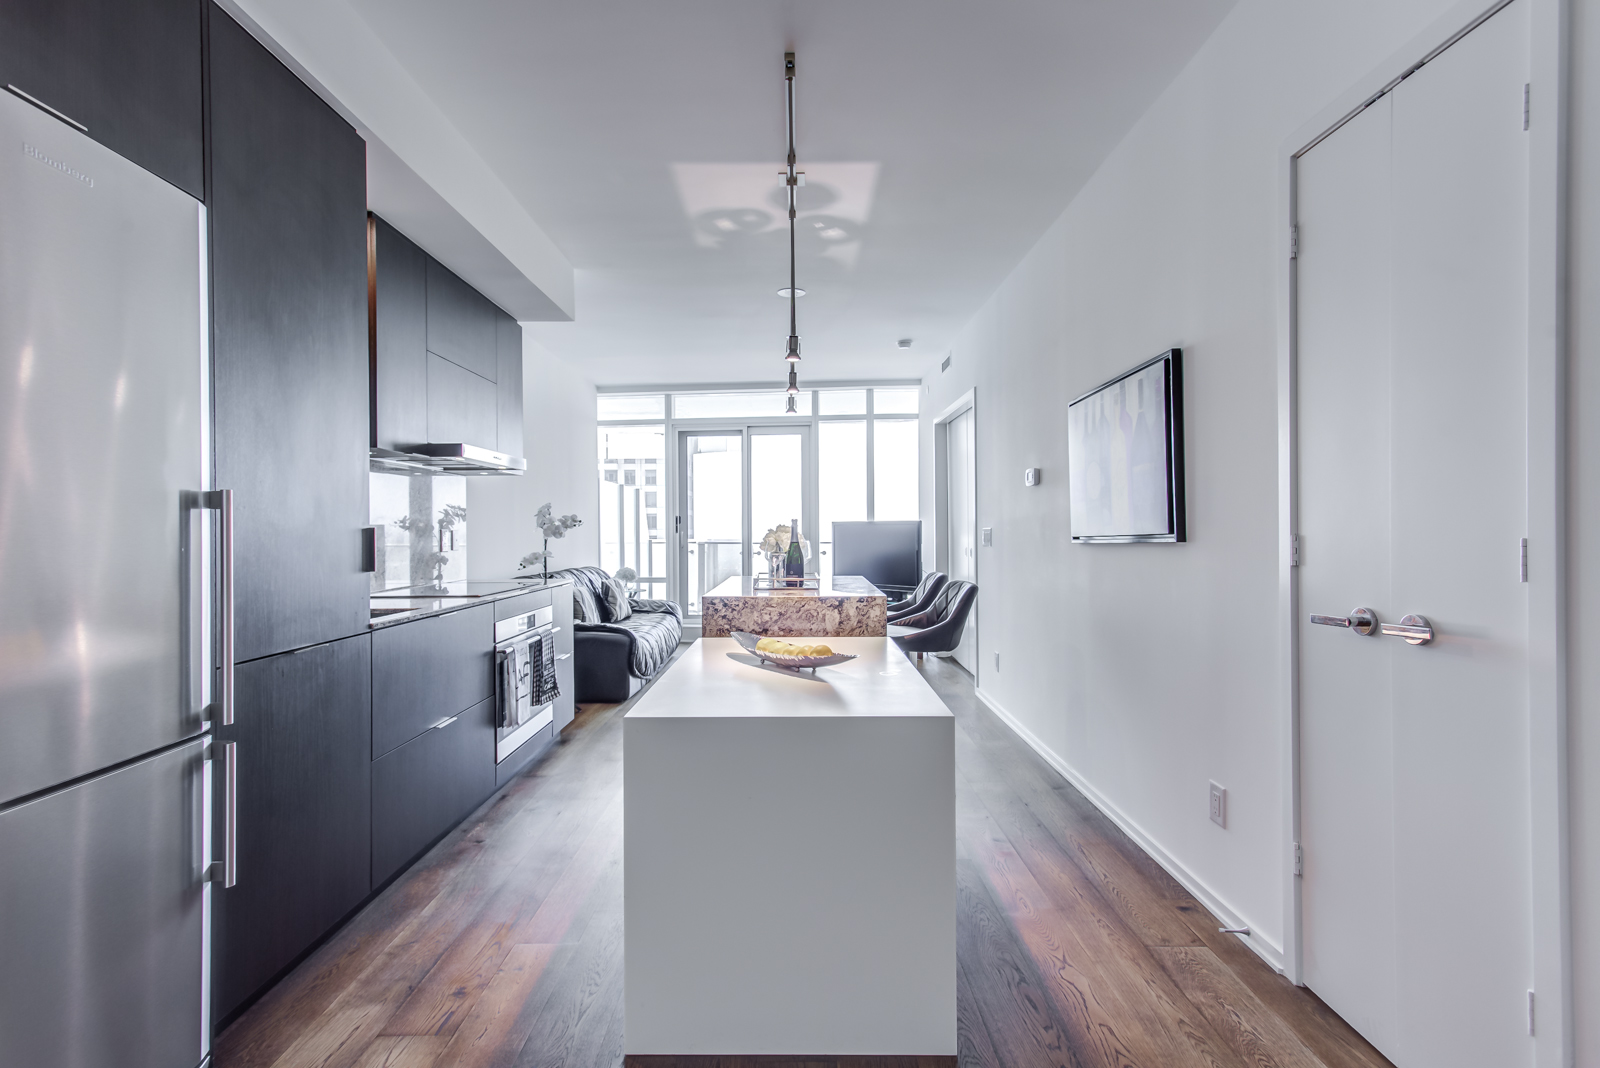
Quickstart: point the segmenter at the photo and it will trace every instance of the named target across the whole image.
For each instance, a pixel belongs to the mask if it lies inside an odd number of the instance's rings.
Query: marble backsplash
[[[372,472],[369,476],[369,521],[376,529],[376,568],[372,576],[372,592],[462,580],[467,578],[466,480],[464,476]]]

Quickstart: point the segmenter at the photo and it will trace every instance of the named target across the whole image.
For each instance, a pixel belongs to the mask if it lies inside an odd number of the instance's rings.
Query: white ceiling
[[[801,381],[921,376],[1224,16],[1235,0],[575,0],[491,0],[446,4],[431,0],[351,0],[357,12],[576,267],[576,321],[531,326],[534,336],[601,385],[781,381],[788,307],[774,292],[787,283],[787,237],[778,175],[784,156],[782,53],[797,52],[797,152],[809,181],[801,196]]]

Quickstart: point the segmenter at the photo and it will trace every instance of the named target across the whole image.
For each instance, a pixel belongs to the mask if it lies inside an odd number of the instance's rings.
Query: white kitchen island
[[[812,674],[762,665],[728,638],[700,639],[659,678],[624,720],[625,839],[625,1050],[628,1055],[890,1055],[947,1058],[956,1064],[954,720],[927,683],[888,638],[826,638],[836,652],[860,654],[857,660]]]

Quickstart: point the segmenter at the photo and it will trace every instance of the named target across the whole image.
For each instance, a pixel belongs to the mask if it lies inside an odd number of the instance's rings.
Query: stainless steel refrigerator
[[[192,1068],[208,1058],[206,927],[209,875],[210,671],[214,609],[208,486],[203,208],[197,201],[9,92],[0,91],[0,1065],[34,1068]]]

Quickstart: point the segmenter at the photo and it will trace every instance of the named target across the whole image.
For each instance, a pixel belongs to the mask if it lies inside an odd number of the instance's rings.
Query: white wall
[[[518,559],[543,545],[534,519],[536,510],[548,501],[556,514],[577,513],[585,524],[551,544],[551,569],[597,564],[599,556],[596,390],[583,373],[531,339],[524,331],[524,451],[529,467],[522,477],[468,477],[468,575],[475,579],[503,579],[513,576]]]
[[[1221,907],[1251,927],[1269,954],[1283,944],[1284,917],[1277,567],[1277,315],[1274,267],[1279,256],[1279,152],[1287,137],[1451,6],[1451,0],[1243,0],[958,338],[948,372],[930,371],[923,410],[924,518],[933,525],[932,419],[965,389],[976,387],[979,525],[994,527],[994,547],[980,549],[980,690]],[[1173,345],[1184,348],[1189,543],[1182,545],[1070,545],[1064,410],[1068,399]],[[1228,789],[1229,825],[1225,831],[1208,821],[1208,781]],[[1023,468],[1043,467],[1042,485],[1024,488]]]

